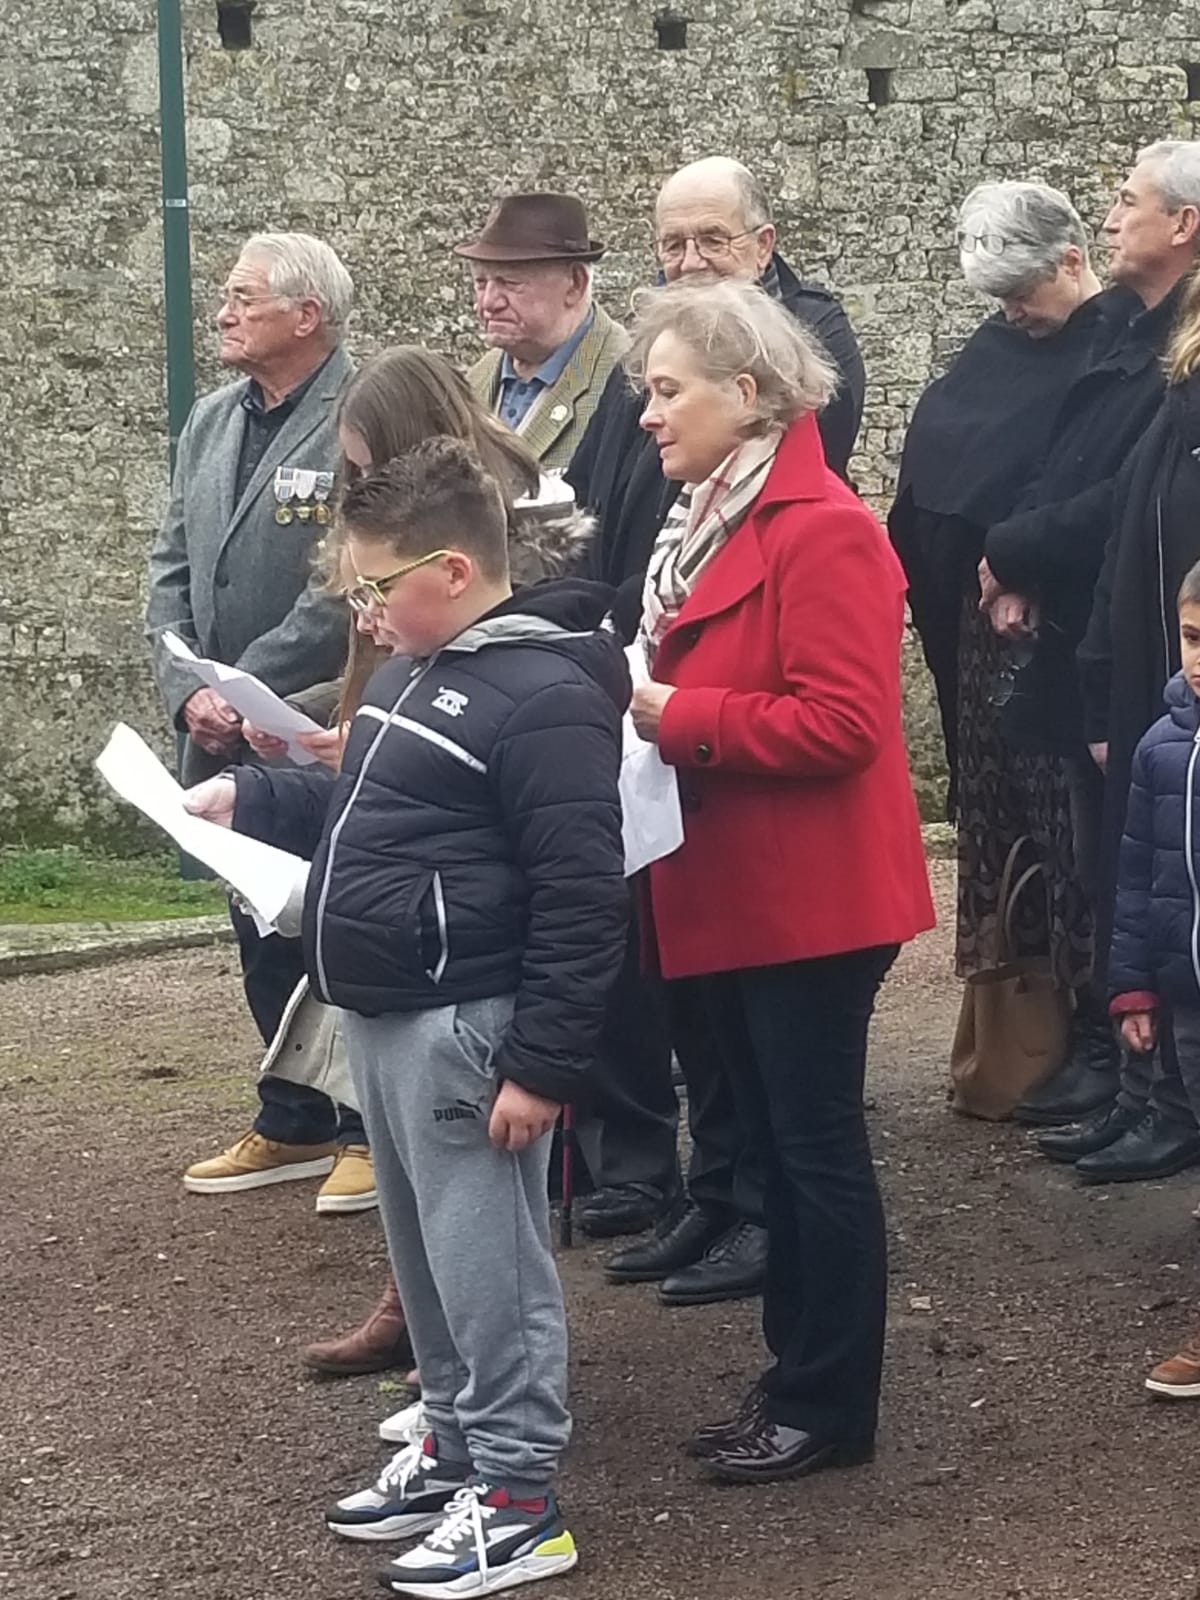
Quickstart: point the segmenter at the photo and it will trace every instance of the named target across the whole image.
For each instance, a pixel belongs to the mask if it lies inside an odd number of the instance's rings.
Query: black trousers
[[[318,1144],[336,1140],[340,1143],[364,1145],[368,1142],[360,1113],[351,1108],[340,1106],[319,1090],[265,1073],[257,1081],[260,1108],[253,1127],[263,1138],[287,1144]],[[251,919],[231,904],[230,916],[238,941],[246,999],[264,1043],[268,1045],[277,1032],[288,1001],[305,972],[301,940],[284,938],[276,935],[261,939]]]
[[[736,1053],[721,1044],[727,1014],[719,980],[704,978],[680,980],[668,984],[672,1040],[687,1087],[687,1121],[692,1144],[686,1184],[691,1201],[711,1215],[732,1224],[743,1219],[765,1227],[764,1193],[766,1177],[765,1151],[755,1129],[746,1127],[734,1091],[733,1079],[742,1068]]]
[[[636,917],[631,922],[624,961],[608,1000],[597,1059],[590,1074],[586,1098],[577,1109],[576,1136],[595,1188],[635,1183],[646,1184],[671,1195],[680,1184],[677,1147],[678,1103],[671,1077],[671,1042],[666,996],[661,982],[643,975]]]
[[[725,1060],[741,1126],[764,1153],[764,1213],[769,1239],[762,1328],[773,1362],[764,1380],[770,1419],[846,1443],[872,1439],[876,1428],[886,1316],[887,1262],[884,1217],[865,1121],[863,1095],[868,1032],[878,990],[898,951],[893,945],[810,961],[716,975],[689,985],[703,984],[715,1044]]]

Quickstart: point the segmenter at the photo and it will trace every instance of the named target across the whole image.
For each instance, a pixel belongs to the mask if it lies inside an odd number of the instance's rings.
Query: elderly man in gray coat
[[[331,514],[337,464],[336,401],[353,368],[341,342],[353,295],[351,277],[331,247],[303,233],[280,233],[251,237],[229,275],[217,316],[221,362],[243,376],[197,402],[182,432],[167,515],[151,556],[147,627],[158,685],[176,728],[185,735],[181,778],[190,785],[247,756],[239,717],[216,691],[202,686],[163,644],[164,632],[173,631],[202,656],[240,666],[285,695],[339,675],[349,634],[346,607],[326,588],[316,557]],[[269,1076],[260,1080],[260,1108],[253,1130],[222,1154],[191,1167],[183,1180],[195,1192],[227,1192],[330,1173],[318,1197],[318,1211],[358,1210],[375,1204],[374,1183],[361,1120],[312,1089]],[[264,1041],[273,1039],[303,968],[298,940],[259,936],[246,918],[234,910],[247,998]]]

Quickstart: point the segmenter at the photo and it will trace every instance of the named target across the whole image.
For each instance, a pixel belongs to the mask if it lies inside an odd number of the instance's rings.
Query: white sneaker
[[[398,1445],[423,1441],[430,1430],[422,1402],[419,1400],[386,1418],[379,1424],[378,1432],[381,1440],[387,1443]]]
[[[463,1487],[453,1498],[440,1525],[419,1546],[396,1559],[379,1575],[381,1583],[395,1593],[431,1600],[440,1596],[484,1596],[564,1573],[577,1565],[578,1556],[572,1535],[567,1530],[553,1495],[546,1495],[537,1511],[511,1501],[507,1493],[478,1484]]]
[[[342,1499],[325,1515],[329,1529],[343,1538],[369,1542],[402,1539],[437,1528],[445,1519],[447,1505],[462,1488],[468,1467],[439,1467],[434,1436],[429,1434],[408,1444],[392,1458],[372,1487]]]

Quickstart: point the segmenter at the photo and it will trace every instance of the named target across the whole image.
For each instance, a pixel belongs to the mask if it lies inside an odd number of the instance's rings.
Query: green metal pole
[[[186,148],[186,121],[180,0],[156,0],[160,103],[167,394],[170,472],[173,478],[180,434],[195,399],[195,385]],[[180,877],[188,881],[213,875],[182,851],[179,857]],[[184,737],[177,737],[177,766],[181,771]]]
[[[173,474],[178,439],[195,398],[195,385],[186,148],[186,128],[180,0],[157,0],[161,143],[167,387],[170,466]]]

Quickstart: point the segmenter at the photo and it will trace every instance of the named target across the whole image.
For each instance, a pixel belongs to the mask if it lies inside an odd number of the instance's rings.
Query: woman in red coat
[[[653,681],[634,694],[634,723],[677,770],[686,826],[683,848],[650,868],[650,904],[659,964],[681,1002],[718,1043],[743,1121],[768,1151],[766,1217],[769,1239],[763,1330],[774,1362],[732,1421],[700,1430],[691,1447],[719,1478],[764,1481],[870,1458],[876,1426],[886,1304],[886,1241],[862,1103],[868,1028],[877,992],[902,943],[933,924],[933,913],[901,725],[900,657],[905,582],[897,560],[875,518],[825,465],[814,415],[833,392],[833,371],[808,334],[758,287],[728,281],[658,290],[640,309],[630,366],[649,394],[642,423],[659,445],[664,473],[687,486],[657,542],[645,589],[641,641]]]

